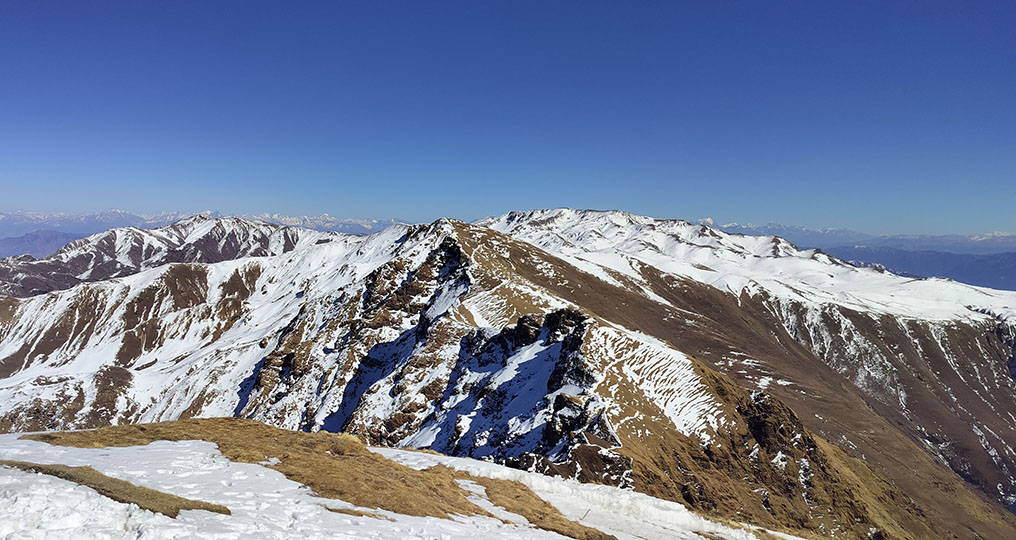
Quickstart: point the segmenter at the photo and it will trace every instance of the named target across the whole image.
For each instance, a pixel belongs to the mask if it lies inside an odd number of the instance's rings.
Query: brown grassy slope
[[[678,500],[712,517],[738,520],[808,538],[825,536],[824,531],[833,531],[848,538],[863,537],[869,529],[876,528],[888,538],[917,540],[934,536],[933,530],[908,496],[873,473],[862,463],[846,456],[837,448],[807,430],[793,412],[779,401],[765,395],[752,398],[722,375],[702,371],[706,381],[730,405],[725,424],[708,445],[675,431],[653,405],[634,393],[630,393],[633,407],[644,410],[644,420],[627,423],[618,430],[624,446],[618,451],[632,458],[635,489],[654,496]],[[806,460],[813,477],[807,490],[800,482],[801,460]],[[781,468],[772,462],[779,451],[786,457],[786,465]],[[640,436],[639,432],[653,433],[652,437]]]
[[[827,440],[845,445],[842,450],[831,444],[827,445],[838,464],[833,471],[855,479],[863,490],[873,494],[886,491],[885,485],[906,496],[907,502],[881,496],[862,497],[904,531],[909,538],[1007,538],[1016,536],[1016,517],[941,465],[892,420],[882,417],[850,383],[794,340],[760,297],[736,296],[702,284],[655,273],[651,268],[643,267],[654,292],[684,311],[677,311],[627,289],[613,286],[529,244],[513,240],[504,234],[454,221],[460,242],[468,256],[484,255],[481,265],[503,275],[516,275],[573,302],[589,314],[652,335],[703,361],[699,366],[726,370],[720,361],[731,352],[744,354],[772,367],[774,372],[795,382],[795,387],[772,386],[772,393],[791,406],[805,426]],[[665,498],[688,502],[684,485],[670,481],[665,474],[681,465],[669,439],[680,436],[664,427],[655,442],[646,438],[627,446],[637,471],[654,471],[643,475],[635,489]],[[723,498],[732,505],[718,504],[713,512],[735,519],[744,519],[736,500],[752,501],[758,496],[738,489]],[[700,463],[717,477],[717,464],[690,448],[683,462]],[[738,386],[752,383],[737,373],[740,364],[729,372]],[[494,250],[481,249],[496,242],[507,256],[493,256]],[[708,512],[710,503],[703,506],[692,497],[691,506]]]
[[[74,467],[62,465],[47,465],[18,461],[0,460],[0,467],[8,467],[53,476],[91,488],[106,497],[122,503],[134,504],[144,509],[174,518],[183,510],[204,510],[229,515],[229,509],[220,505],[181,497],[144,487],[138,486],[122,480],[109,477],[89,467]]]
[[[445,467],[433,467],[419,472],[369,451],[361,441],[348,434],[294,432],[269,426],[255,421],[231,418],[185,420],[162,423],[106,427],[88,431],[30,434],[21,438],[58,445],[88,448],[138,446],[161,440],[203,440],[215,443],[223,455],[232,461],[258,463],[274,457],[281,461],[271,467],[292,480],[308,486],[319,496],[341,500],[363,508],[380,509],[407,515],[448,518],[454,515],[491,515],[467,499],[469,495],[455,480],[463,475]],[[488,482],[497,491],[511,493],[519,498],[508,510],[521,514],[536,526],[582,540],[606,540],[613,537],[565,519],[558,511],[521,484],[468,477],[478,483]]]

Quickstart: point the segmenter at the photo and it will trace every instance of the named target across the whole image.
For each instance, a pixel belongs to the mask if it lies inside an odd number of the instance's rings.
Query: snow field
[[[0,435],[0,459],[73,466],[91,466],[103,474],[174,495],[224,505],[230,509],[232,516],[196,510],[183,510],[176,519],[108,499],[89,488],[49,476],[0,467],[0,539],[56,539],[79,538],[160,540],[200,538],[205,539],[422,539],[456,540],[474,538],[535,540],[564,538],[555,533],[530,527],[525,518],[490,504],[483,487],[466,479],[460,482],[472,501],[501,519],[473,516],[448,519],[409,516],[356,507],[342,501],[317,497],[306,487],[263,465],[232,462],[221,455],[214,444],[203,441],[158,441],[145,446],[90,449],[54,446],[39,442],[19,440],[17,435]],[[419,470],[440,464],[478,476],[522,482],[572,520],[617,536],[620,540],[647,539],[702,540],[697,531],[729,540],[745,540],[757,538],[748,531],[725,526],[695,515],[679,504],[612,487],[587,484],[525,472],[481,461],[404,450],[373,448],[376,453]],[[328,511],[325,507],[366,512],[379,517],[362,517]]]
[[[86,449],[52,446],[44,443],[17,440],[17,435],[0,435],[0,459],[78,466],[89,465],[103,474],[178,496],[226,505],[233,515],[223,515],[206,511],[184,510],[174,519],[103,497],[92,489],[53,477],[0,467],[0,538],[66,540],[80,538],[162,540],[167,539],[393,539],[430,539],[455,540],[476,538],[538,540],[563,539],[557,534],[522,525],[508,524],[489,517],[474,516],[451,519],[409,516],[355,507],[342,501],[316,497],[309,489],[262,465],[231,462],[220,454],[214,444],[205,441],[159,442],[137,447]],[[378,518],[352,516],[327,510],[325,506],[338,509],[354,509],[375,514]]]

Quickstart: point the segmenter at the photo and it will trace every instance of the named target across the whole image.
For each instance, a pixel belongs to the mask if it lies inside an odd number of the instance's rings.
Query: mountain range
[[[875,248],[885,248],[910,251],[929,251],[960,254],[993,254],[1011,252],[1016,252],[1016,234],[1004,232],[996,232],[984,234],[964,235],[872,235],[847,229],[813,229],[797,226],[791,226],[774,223],[763,225],[729,223],[716,227],[727,232],[740,234],[780,236],[803,248],[819,248],[824,249],[835,246],[853,246],[857,245]],[[712,220],[700,220],[700,223],[712,225]]]
[[[944,277],[969,284],[1008,290],[1016,290],[1016,235],[1005,233],[994,233],[978,235],[955,235],[925,236],[917,235],[875,236],[844,229],[813,229],[775,224],[760,226],[731,223],[718,227],[727,232],[754,235],[760,234],[781,236],[803,248],[818,248],[835,256],[863,265],[882,267],[899,274],[921,277]]]
[[[863,265],[880,266],[899,274],[923,277],[945,277],[969,284],[1016,291],[1016,235],[1001,233],[962,236],[958,235],[924,236],[914,235],[876,236],[845,229],[815,229],[771,223],[763,226],[731,223],[716,228],[736,234],[779,236],[802,248],[819,248],[835,256]],[[37,258],[51,255],[67,243],[94,233],[120,227],[159,228],[193,215],[211,218],[228,217],[221,212],[207,211],[196,214],[169,212],[151,215],[138,215],[116,210],[93,214],[39,213],[21,212],[0,213],[0,257],[27,254]],[[392,219],[380,220],[334,218],[326,214],[314,217],[263,213],[235,216],[246,220],[318,230],[356,234],[368,234],[400,222]],[[712,226],[712,220],[706,219],[698,222]]]
[[[325,214],[318,216],[289,216],[275,213],[249,214],[234,216],[215,211],[207,211],[196,213],[165,212],[147,215],[140,215],[120,210],[111,210],[102,212],[86,214],[33,212],[18,211],[12,212],[0,212],[0,257],[28,254],[37,257],[43,257],[51,254],[70,241],[115,228],[132,227],[146,229],[163,227],[191,216],[200,216],[210,218],[237,217],[247,220],[326,231],[342,232],[353,234],[365,234],[377,231],[400,221],[394,220],[336,218]]]
[[[0,432],[64,430],[204,417],[241,417],[296,431],[350,433],[375,446],[419,449],[628,490],[679,503],[702,514],[807,537],[884,538],[1006,538],[1016,533],[1016,517],[1005,508],[1016,503],[1016,293],[973,287],[942,279],[917,279],[851,263],[775,236],[734,234],[693,223],[612,212],[559,209],[510,213],[470,223],[445,218],[425,225],[396,224],[368,236],[316,231],[235,218],[193,217],[156,230],[116,229],[73,242],[52,257],[6,259],[0,279],[0,379]]]
[[[883,247],[851,246],[838,246],[824,249],[827,253],[858,264],[883,267],[897,274],[919,277],[936,276],[945,277],[965,283],[998,289],[1016,290],[1016,252],[1010,252],[994,254],[964,254],[930,251],[914,251]]]
[[[67,244],[82,237],[82,235],[43,229],[39,229],[19,236],[0,238],[0,257],[6,257],[14,255],[29,255],[33,257],[44,257],[54,253]]]

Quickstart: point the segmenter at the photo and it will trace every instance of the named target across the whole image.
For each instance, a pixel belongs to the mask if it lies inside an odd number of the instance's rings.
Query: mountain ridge
[[[919,538],[940,527],[965,538],[970,530],[1000,534],[1016,524],[983,497],[999,482],[998,501],[1014,491],[1002,473],[1016,458],[1007,447],[1011,419],[997,413],[1013,400],[1012,381],[1003,357],[1012,354],[1013,295],[937,280],[911,280],[853,266],[777,238],[730,235],[694,224],[619,213],[548,210],[505,214],[474,225],[445,219],[418,226],[397,226],[371,236],[336,235],[330,243],[305,242],[283,253],[211,262],[164,263],[135,273],[0,304],[0,391],[5,403],[0,425],[5,431],[83,427],[208,415],[241,415],[291,429],[350,431],[376,444],[432,447],[451,454],[492,458],[517,467],[625,486],[720,515],[740,514],[759,524],[810,530],[868,531],[858,522],[902,538]],[[977,375],[963,373],[954,359],[978,348]],[[907,340],[920,343],[925,353],[900,349]]]

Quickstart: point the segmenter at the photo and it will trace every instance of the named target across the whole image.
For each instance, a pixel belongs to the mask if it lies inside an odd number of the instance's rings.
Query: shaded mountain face
[[[375,235],[314,237],[293,229],[275,229],[260,250],[207,250],[196,245],[224,246],[223,235],[186,234],[172,250],[189,256],[176,261],[131,241],[141,254],[109,278],[24,298],[0,298],[0,431],[74,428],[203,416],[243,416],[290,429],[353,432],[375,444],[430,449],[588,481],[627,487],[711,513],[781,529],[853,538],[1006,537],[1016,531],[1016,518],[1003,509],[1016,489],[1008,471],[1014,470],[1016,295],[973,288],[942,280],[914,280],[853,266],[816,251],[802,251],[780,238],[733,235],[680,221],[662,221],[622,213],[558,210],[508,214],[472,225],[446,219],[422,226],[395,226]],[[251,227],[239,220],[215,225],[225,230]]]
[[[15,237],[0,238],[0,257],[27,255],[38,258],[51,255],[68,243],[84,236],[82,235],[49,230],[39,230]]]

